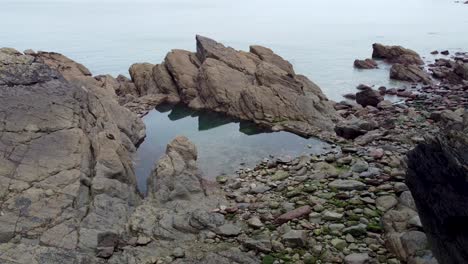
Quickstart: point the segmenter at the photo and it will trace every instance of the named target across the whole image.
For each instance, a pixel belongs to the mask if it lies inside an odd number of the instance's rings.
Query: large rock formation
[[[24,55],[12,49],[0,49],[0,149],[0,257],[1,263],[68,263],[84,261],[93,264],[95,256],[106,257],[112,254],[123,231],[129,214],[140,201],[135,186],[135,177],[132,166],[132,158],[136,145],[143,139],[145,132],[143,122],[129,111],[118,104],[113,90],[100,86],[85,67],[55,53],[41,53],[32,55]]]
[[[407,183],[414,197],[421,221],[435,256],[441,264],[458,263],[468,263],[468,229],[466,224],[468,217],[468,140],[467,131],[458,130],[458,132],[451,131],[446,135],[431,139],[419,145],[408,154],[408,170],[406,178]]]
[[[197,36],[197,53],[181,50],[174,50],[168,53],[163,63],[158,65],[142,64],[136,64],[131,67],[130,72],[139,93],[152,93],[173,95],[177,94],[180,100],[192,108],[201,109],[224,113],[230,116],[244,120],[250,120],[277,130],[287,130],[304,136],[319,135],[333,130],[334,122],[339,119],[330,101],[325,97],[320,88],[304,76],[295,74],[291,64],[267,48],[259,46],[251,46],[250,52],[238,51],[205,37]]]

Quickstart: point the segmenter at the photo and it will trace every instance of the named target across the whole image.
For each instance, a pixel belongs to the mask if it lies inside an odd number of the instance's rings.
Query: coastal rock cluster
[[[429,65],[430,74],[420,68],[424,63],[415,51],[396,46],[374,45],[373,58],[386,60],[400,79],[420,84],[409,87],[391,88],[360,85],[356,94],[348,95],[349,100],[336,103],[327,100],[318,87],[305,77],[295,73],[290,63],[262,46],[252,46],[249,52],[236,51],[210,39],[197,36],[197,52],[172,50],[161,64],[135,63],[130,69],[131,80],[123,76],[93,76],[88,69],[58,53],[0,49],[0,263],[217,263],[264,263],[427,264],[452,263],[465,261],[466,234],[464,226],[466,191],[466,141],[468,94],[468,55],[460,52]],[[251,120],[275,130],[287,130],[302,135],[317,135],[334,140],[331,151],[320,155],[265,160],[252,169],[242,169],[235,175],[219,175],[217,183],[206,181],[197,166],[197,148],[187,138],[180,136],[168,144],[165,155],[157,162],[148,180],[148,194],[145,198],[137,191],[133,160],[136,149],[145,137],[145,127],[140,118],[150,109],[164,102],[186,104],[192,108],[220,112],[242,119]],[[395,95],[403,100],[395,103],[385,100],[385,95]],[[441,197],[433,187],[437,183],[448,196]],[[423,135],[440,137],[426,141]],[[449,236],[451,243],[440,243]],[[375,65],[366,59],[365,65]]]
[[[141,100],[148,96],[160,98],[152,103],[148,104],[148,109],[153,108],[158,104],[165,101],[176,102],[183,102],[193,109],[220,112],[242,120],[250,120],[275,130],[285,130],[305,136],[328,134],[333,129],[334,123],[339,117],[334,110],[332,102],[325,97],[320,88],[306,77],[295,73],[291,64],[267,48],[260,46],[251,46],[249,52],[238,51],[205,37],[197,36],[197,49],[195,53],[183,50],[173,50],[168,53],[163,63],[155,65],[147,63],[138,63],[131,66],[130,73],[137,92],[141,97],[124,105],[133,110],[133,105],[141,105]],[[147,110],[137,107],[136,112],[143,115]]]

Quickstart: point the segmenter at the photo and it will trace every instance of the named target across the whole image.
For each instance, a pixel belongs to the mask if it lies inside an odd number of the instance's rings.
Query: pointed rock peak
[[[257,45],[254,45],[250,46],[250,52],[256,55],[262,60],[264,61],[272,64],[287,72],[289,74],[293,75],[295,74],[291,63],[284,59],[280,56],[276,54],[271,49],[261,46]]]
[[[191,142],[190,142],[188,138],[184,136],[178,136],[170,142],[167,146],[166,154],[167,153],[171,153],[169,152],[174,151],[181,155],[185,161],[189,161],[191,160],[196,161],[197,159],[197,150],[195,145]]]
[[[203,36],[197,35],[196,36],[197,56],[202,63],[206,58],[211,58],[218,59],[223,56],[227,55],[226,52],[229,53],[233,53],[236,51],[231,48],[227,48],[222,44],[212,39]]]

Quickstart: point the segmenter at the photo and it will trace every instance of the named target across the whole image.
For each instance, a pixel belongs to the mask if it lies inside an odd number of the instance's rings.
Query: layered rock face
[[[87,69],[58,54],[48,53],[25,55],[11,49],[0,49],[0,145],[0,253],[0,263],[94,263],[94,256],[106,257],[112,254],[132,210],[140,201],[135,188],[135,177],[132,166],[132,158],[135,148],[145,135],[144,125],[137,116],[118,104],[113,90],[102,87],[91,77]]]
[[[223,113],[244,120],[250,120],[277,130],[287,130],[304,136],[319,135],[332,130],[334,121],[339,119],[330,101],[325,97],[320,88],[304,76],[295,74],[292,65],[269,49],[261,46],[251,46],[250,52],[238,51],[205,37],[197,36],[197,53],[181,50],[174,50],[168,53],[163,63],[158,65],[144,64],[134,64],[129,70],[138,92],[145,93],[169,95],[176,98],[195,109],[204,109]]]
[[[420,217],[434,254],[441,264],[458,263],[468,263],[468,231],[466,224],[468,217],[468,184],[467,180],[468,172],[468,142],[467,131],[463,132],[451,132],[446,135],[433,139],[421,144],[408,154],[408,169],[406,180],[413,194]]]

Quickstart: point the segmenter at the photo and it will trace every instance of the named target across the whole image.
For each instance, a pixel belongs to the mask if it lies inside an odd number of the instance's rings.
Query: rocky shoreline
[[[424,207],[419,191],[415,202],[405,182],[407,153],[428,136],[436,137],[450,130],[466,131],[468,120],[468,54],[458,53],[450,59],[442,58],[424,68],[424,61],[416,52],[397,46],[374,45],[373,59],[357,60],[354,67],[371,69],[378,67],[378,59],[392,64],[389,77],[411,82],[411,88],[391,88],[360,85],[358,93],[345,96],[353,99],[335,103],[328,100],[317,86],[305,77],[294,72],[291,64],[263,46],[250,46],[250,52],[237,51],[208,38],[197,36],[197,53],[173,49],[161,64],[138,63],[130,67],[131,80],[123,76],[93,76],[84,66],[56,53],[0,49],[0,259],[2,263],[329,263],[363,264],[370,263],[438,263],[431,251],[422,223],[429,224],[430,211],[425,211],[421,222],[417,210]],[[284,130],[305,136],[317,136],[335,143],[329,153],[291,159],[265,160],[254,168],[240,171],[236,177],[219,176],[216,183],[206,181],[198,169],[196,147],[186,137],[177,137],[167,147],[166,154],[157,162],[148,182],[148,197],[142,197],[136,189],[132,160],[136,149],[145,136],[145,129],[140,117],[159,104],[182,102],[195,109],[205,109],[252,121],[275,130]],[[406,100],[395,103],[383,99],[385,95],[396,95]],[[439,234],[430,234],[428,239],[434,244]]]

